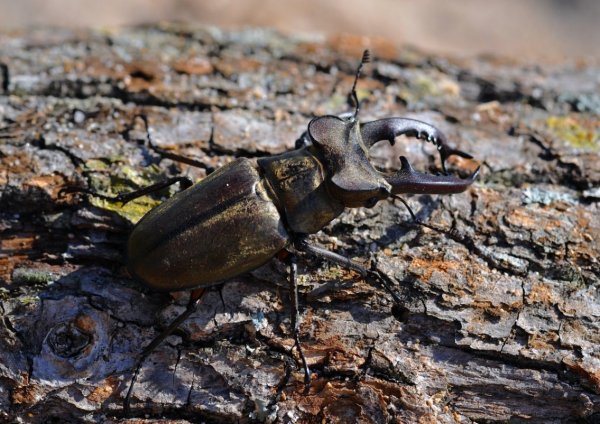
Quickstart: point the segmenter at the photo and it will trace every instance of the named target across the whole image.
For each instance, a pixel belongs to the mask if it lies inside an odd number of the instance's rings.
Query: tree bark
[[[439,127],[455,146],[476,158],[451,161],[451,172],[482,170],[477,181],[465,194],[406,196],[418,218],[443,232],[414,225],[401,202],[381,202],[372,209],[350,209],[310,240],[324,247],[383,269],[410,311],[407,321],[397,319],[389,293],[362,280],[359,275],[309,257],[300,263],[301,339],[313,376],[309,394],[303,394],[303,376],[290,331],[290,306],[286,267],[276,259],[261,268],[208,291],[194,314],[144,362],[132,398],[132,415],[142,422],[531,422],[536,423],[600,421],[600,245],[600,107],[598,62],[533,65],[499,58],[442,58],[380,40],[343,36],[327,38],[288,36],[261,29],[237,31],[167,24],[106,31],[41,30],[0,34],[0,188],[0,312],[0,421],[123,421],[122,402],[139,352],[186,307],[186,293],[155,293],[131,280],[125,268],[124,247],[131,224],[167,195],[140,199],[125,205],[59,191],[75,185],[111,194],[130,190],[179,174],[201,180],[206,171],[161,158],[147,146],[142,114],[148,118],[151,135],[158,146],[217,168],[240,156],[257,157],[291,150],[313,116],[352,111],[348,95],[363,48],[372,49],[373,63],[366,65],[358,86],[362,122],[393,116],[417,118]],[[434,152],[417,140],[399,138],[393,147],[384,142],[372,149],[372,160],[385,171],[399,167],[398,156],[407,155],[415,168],[435,172]]]

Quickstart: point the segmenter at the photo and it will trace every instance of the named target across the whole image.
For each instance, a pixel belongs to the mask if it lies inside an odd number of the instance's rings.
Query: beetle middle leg
[[[305,387],[304,394],[308,393],[310,382],[310,371],[300,342],[299,333],[299,321],[300,317],[298,296],[297,273],[297,257],[292,254],[288,256],[289,270],[290,296],[292,306],[291,317],[291,325],[294,338],[294,345],[296,348],[301,359],[305,375],[304,378]]]
[[[384,274],[375,269],[368,269],[357,262],[343,256],[320,247],[308,244],[304,238],[297,238],[294,242],[294,246],[297,251],[310,254],[337,264],[343,267],[351,269],[358,272],[366,279],[370,281],[375,280],[381,283],[394,299],[396,305],[402,309],[399,313],[402,317],[402,322],[407,319],[408,309],[403,306],[400,298],[393,290],[391,286],[391,279]],[[300,342],[299,331],[300,316],[299,309],[297,277],[297,256],[293,253],[284,251],[286,254],[285,259],[289,266],[290,299],[291,301],[291,326],[294,339],[294,346],[297,350],[301,360],[305,375],[304,380],[305,387],[304,394],[308,394],[311,378],[311,373],[304,353]]]
[[[192,180],[188,177],[184,176],[179,176],[177,177],[173,177],[128,193],[121,193],[115,196],[108,196],[98,193],[91,189],[80,187],[68,187],[61,190],[60,195],[67,193],[73,193],[77,192],[89,194],[95,197],[114,202],[121,202],[123,205],[135,199],[152,193],[157,192],[178,182],[182,191],[192,186],[193,184]]]

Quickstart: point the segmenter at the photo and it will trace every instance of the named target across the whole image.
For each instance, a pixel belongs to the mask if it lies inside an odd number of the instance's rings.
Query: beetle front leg
[[[449,157],[455,155],[468,159],[472,159],[472,156],[462,151],[449,147],[445,135],[435,127],[422,121],[405,118],[387,118],[379,120],[368,122],[361,125],[361,134],[365,145],[369,148],[377,142],[383,140],[388,140],[393,146],[395,137],[402,135],[413,136],[417,138],[431,142],[437,147],[440,155],[443,172],[447,175],[446,161]]]
[[[389,277],[375,267],[370,270],[359,263],[342,255],[330,251],[321,247],[309,244],[305,239],[299,239],[295,241],[294,246],[298,251],[307,253],[338,265],[342,267],[356,271],[370,284],[377,283],[381,284],[393,299],[401,321],[406,321],[408,314],[408,310],[401,299],[394,291],[392,287],[393,282]]]

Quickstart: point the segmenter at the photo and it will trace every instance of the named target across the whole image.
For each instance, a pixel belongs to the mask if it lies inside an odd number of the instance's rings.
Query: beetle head
[[[330,184],[329,188],[332,195],[341,201],[348,207],[374,206],[379,200],[387,198],[391,193],[391,187],[382,174],[376,171],[367,158],[369,152],[362,140],[359,123],[354,117],[345,119],[329,115],[313,119],[309,124],[308,131],[311,140],[321,153],[324,158],[324,164],[328,172]]]
[[[324,165],[329,176],[329,191],[347,207],[374,206],[378,201],[399,193],[414,193],[447,194],[465,191],[477,176],[478,169],[469,178],[463,179],[446,175],[430,175],[415,171],[405,157],[400,157],[402,168],[393,174],[385,174],[376,170],[369,160],[368,149],[380,140],[388,140],[393,144],[394,138],[401,134],[414,135],[432,142],[436,145],[440,155],[444,172],[446,159],[453,155],[470,158],[469,154],[448,147],[442,133],[430,125],[423,122],[402,118],[390,118],[366,123],[362,129],[357,117],[359,110],[359,104],[355,88],[363,64],[369,61],[369,54],[366,50],[357,71],[351,95],[355,103],[355,111],[353,115],[343,118],[331,115],[314,118],[308,125],[308,135],[324,160]]]

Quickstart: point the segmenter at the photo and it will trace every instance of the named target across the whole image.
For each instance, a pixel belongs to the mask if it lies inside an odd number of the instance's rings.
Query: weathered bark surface
[[[35,31],[0,35],[0,60],[9,71],[0,73],[0,311],[0,421],[47,422],[119,420],[133,362],[141,350],[185,305],[186,297],[153,293],[130,280],[123,265],[123,249],[130,223],[160,198],[132,202],[123,208],[79,195],[58,196],[61,189],[72,185],[87,186],[106,192],[125,191],[180,173],[202,179],[205,171],[161,159],[144,145],[145,131],[139,114],[147,114],[156,144],[218,168],[236,156],[254,157],[291,150],[312,116],[350,110],[347,96],[362,49],[370,46],[374,57],[359,85],[362,121],[402,115],[424,120],[441,128],[455,145],[477,158],[452,162],[454,172],[483,164],[479,179],[467,193],[451,196],[412,196],[407,198],[420,219],[453,232],[448,236],[413,225],[401,203],[384,202],[371,209],[348,211],[313,239],[328,248],[361,260],[373,259],[393,278],[411,313],[406,323],[394,318],[388,293],[363,282],[358,275],[312,259],[301,265],[302,340],[314,375],[310,395],[302,395],[302,376],[288,352],[292,344],[285,268],[278,260],[207,293],[199,310],[145,362],[133,395],[133,415],[149,421],[163,417],[193,422],[243,422],[278,420],[282,422],[598,422],[600,418],[600,204],[600,66],[590,63],[534,66],[490,58],[450,60],[364,38],[308,39],[259,30],[236,32],[166,25],[105,32]],[[434,155],[416,140],[399,140],[394,147],[381,145],[373,154],[380,167],[393,170],[401,153],[408,156],[416,168],[435,170]]]

